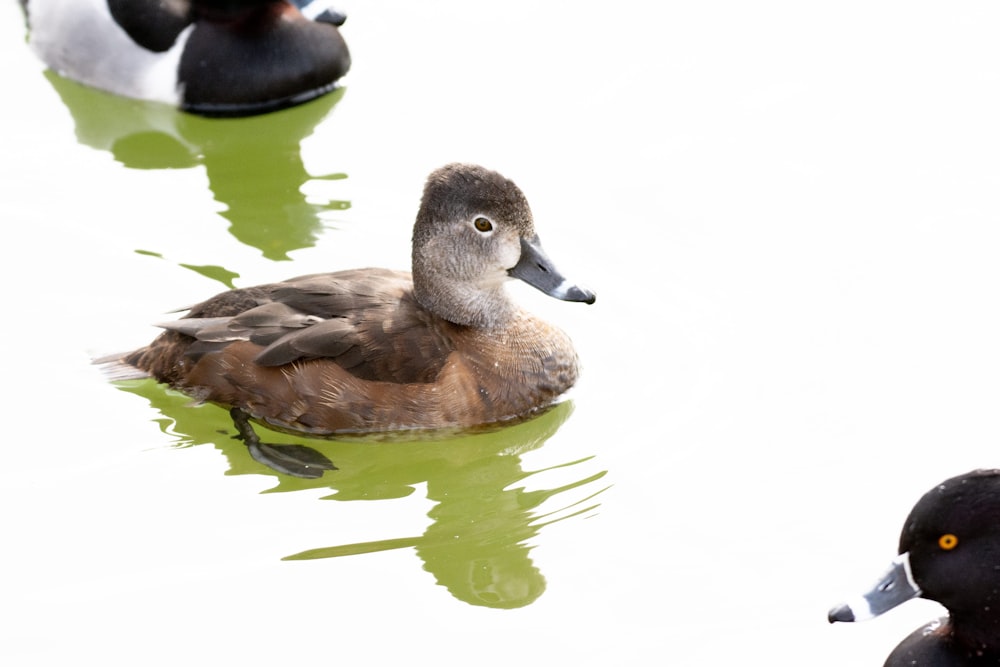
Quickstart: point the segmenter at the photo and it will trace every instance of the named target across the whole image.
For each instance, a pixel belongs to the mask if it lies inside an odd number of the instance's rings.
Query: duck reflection
[[[432,522],[422,534],[368,542],[320,547],[287,556],[286,560],[322,559],[413,547],[428,572],[456,598],[470,604],[496,608],[526,607],[545,591],[545,578],[530,558],[531,542],[545,525],[594,512],[599,504],[595,498],[608,487],[595,485],[608,471],[590,472],[592,456],[541,470],[523,470],[521,454],[541,447],[559,428],[572,412],[571,402],[563,402],[535,418],[503,428],[445,436],[438,440],[396,441],[309,439],[309,444],[333,460],[337,469],[315,480],[281,475],[253,458],[231,431],[232,425],[225,411],[209,404],[193,409],[189,397],[166,389],[150,380],[119,382],[121,389],[143,397],[164,416],[158,420],[163,431],[177,438],[179,447],[210,441],[229,459],[229,474],[261,474],[277,476],[278,483],[271,493],[328,487],[334,492],[323,499],[343,501],[393,499],[411,495],[418,485],[426,484],[427,498],[435,503],[428,515]],[[558,469],[570,481],[550,488],[527,490],[532,477]],[[305,437],[274,432],[267,439],[287,443],[303,442]]]
[[[307,182],[345,179],[347,174],[310,175],[301,158],[301,143],[344,95],[344,88],[300,106],[271,114],[235,119],[213,119],[182,113],[167,105],[125,98],[94,90],[46,70],[44,75],[72,114],[79,143],[108,152],[120,163],[131,169],[181,169],[204,166],[214,198],[226,207],[220,214],[230,222],[230,231],[240,242],[260,250],[267,259],[287,260],[290,251],[313,246],[324,228],[323,213],[350,208],[348,201],[332,200],[310,203],[302,188]]]

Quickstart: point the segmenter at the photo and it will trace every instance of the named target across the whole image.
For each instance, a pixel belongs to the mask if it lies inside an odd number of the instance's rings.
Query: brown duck
[[[512,181],[480,166],[452,163],[433,172],[427,180],[412,235],[412,273],[372,268],[303,276],[282,282],[227,291],[191,308],[184,318],[159,326],[168,329],[149,345],[124,356],[121,361],[200,400],[230,406],[237,425],[255,457],[267,457],[249,426],[248,417],[282,429],[323,435],[468,427],[522,417],[551,404],[577,381],[578,358],[567,335],[519,307],[509,298],[503,283],[515,277],[558,299],[593,303],[596,295],[565,280],[541,248],[526,197]],[[322,475],[323,460],[290,462],[283,471],[304,476]]]

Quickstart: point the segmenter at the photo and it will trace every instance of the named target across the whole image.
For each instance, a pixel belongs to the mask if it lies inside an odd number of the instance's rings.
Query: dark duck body
[[[503,284],[516,277],[559,299],[593,303],[594,293],[566,282],[541,248],[526,198],[512,181],[476,165],[452,164],[433,172],[427,181],[413,232],[412,273],[372,268],[304,276],[283,282],[227,291],[191,308],[187,317],[162,325],[167,330],[148,346],[124,356],[123,362],[199,399],[231,407],[281,429],[327,435],[422,429],[463,428],[524,416],[550,405],[576,382],[579,372],[577,355],[567,335],[514,304]]]
[[[937,667],[959,667],[1000,664],[1000,470],[977,470],[946,480],[926,494],[915,505],[905,523],[900,539],[899,554],[888,571],[872,589],[854,601],[837,606],[828,613],[830,622],[860,620],[876,616],[916,596],[940,602],[948,611],[948,615],[916,630],[897,646],[884,663],[886,667],[918,666]]]
[[[347,17],[317,0],[25,0],[30,46],[49,67],[69,79],[122,96],[166,103],[186,111],[211,116],[244,116],[272,111],[302,103],[332,91],[351,66],[350,54],[338,28]]]

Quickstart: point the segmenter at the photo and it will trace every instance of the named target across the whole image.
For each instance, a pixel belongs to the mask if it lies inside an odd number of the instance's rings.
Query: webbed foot
[[[316,479],[320,477],[328,470],[337,470],[336,466],[324,455],[310,447],[292,444],[271,444],[261,442],[250,422],[249,415],[241,409],[234,407],[229,411],[238,433],[236,437],[244,442],[252,458],[262,464],[278,472],[301,478]]]

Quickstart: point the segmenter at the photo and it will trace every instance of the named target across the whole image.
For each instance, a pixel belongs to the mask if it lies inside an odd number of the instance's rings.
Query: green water
[[[227,411],[211,406],[192,406],[190,398],[148,380],[122,382],[122,390],[144,397],[161,415],[159,426],[180,447],[211,444],[226,457],[229,475],[266,475],[278,478],[269,492],[294,492],[306,489],[330,490],[322,499],[346,502],[388,500],[405,497],[422,488],[433,503],[426,530],[420,535],[394,536],[371,542],[318,547],[284,557],[289,560],[317,559],[359,555],[390,549],[414,549],[426,570],[460,602],[498,608],[513,608],[530,604],[545,591],[545,577],[530,559],[531,544],[546,525],[580,515],[593,515],[599,506],[598,497],[607,487],[594,484],[606,475],[604,470],[553,488],[528,488],[539,471],[525,470],[520,455],[543,446],[572,413],[569,401],[521,424],[477,434],[442,436],[425,435],[421,440],[379,442],[368,439],[328,442],[266,431],[262,437],[271,443],[307,443],[328,457],[337,468],[312,481],[277,473],[251,458],[245,446],[236,438]],[[589,459],[581,459],[556,466],[574,470]],[[336,539],[334,531],[317,539]]]

